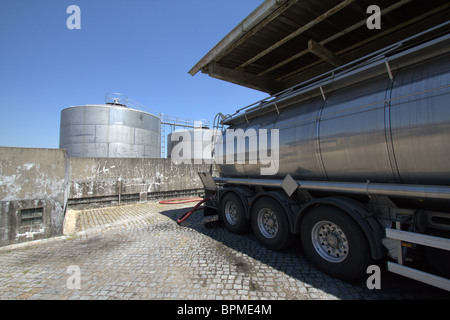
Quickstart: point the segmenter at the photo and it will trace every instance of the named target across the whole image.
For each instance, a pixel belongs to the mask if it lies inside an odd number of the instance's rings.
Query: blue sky
[[[200,73],[193,77],[187,73],[210,49],[260,4],[262,0],[33,0],[0,0],[0,146],[44,148],[59,148],[60,111],[73,105],[103,104],[106,92],[119,92],[147,106],[149,111],[198,120],[207,118],[211,123],[217,112],[232,113],[239,108],[266,97],[264,93],[215,79]],[[81,8],[81,30],[69,30],[65,24],[70,15],[66,13],[67,7],[73,4]]]

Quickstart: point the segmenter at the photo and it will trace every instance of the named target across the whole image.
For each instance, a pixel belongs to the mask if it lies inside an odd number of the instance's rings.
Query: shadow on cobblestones
[[[197,212],[179,226],[175,220],[188,209],[187,205],[161,205],[157,203],[149,203],[87,211],[80,215],[82,229],[69,236],[0,248],[0,299],[89,300],[171,299],[242,300],[349,300],[450,299],[449,293],[386,272],[382,273],[382,290],[368,290],[364,280],[355,283],[344,282],[327,276],[312,266],[305,257],[298,240],[292,247],[280,252],[271,251],[262,246],[251,233],[240,235],[231,234],[216,217],[203,217],[202,212]],[[80,288],[73,288],[70,282],[74,274],[67,272],[72,266],[79,269]]]
[[[181,224],[180,228],[190,228],[217,241],[216,253],[224,256],[231,265],[236,266],[236,271],[255,279],[262,274],[252,266],[251,261],[254,260],[258,261],[268,268],[271,268],[288,276],[289,279],[305,287],[309,295],[314,295],[315,290],[321,290],[340,299],[357,299],[392,300],[407,299],[411,300],[420,299],[450,299],[450,293],[394,274],[386,271],[383,262],[378,263],[382,270],[381,279],[381,290],[371,290],[366,287],[366,278],[353,282],[342,281],[328,276],[314,267],[306,258],[300,244],[300,240],[296,238],[291,246],[285,250],[276,252],[263,247],[251,233],[239,235],[228,232],[222,222],[218,220],[217,216],[209,217],[203,217],[203,211],[198,211]],[[162,211],[161,214],[165,215],[175,221],[177,217],[184,213],[187,208]],[[286,280],[279,277],[280,282],[273,283],[277,288],[283,286]],[[250,281],[251,289],[258,290],[257,283]],[[251,259],[243,260],[244,255]],[[290,299],[289,295],[285,298]]]

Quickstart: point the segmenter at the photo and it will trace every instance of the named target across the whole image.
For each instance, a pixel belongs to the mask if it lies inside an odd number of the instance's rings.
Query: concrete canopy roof
[[[450,14],[450,3],[446,0],[328,0],[324,1],[310,0],[266,0],[227,35],[188,72],[193,76],[200,71],[216,78],[271,94],[276,93],[373,52],[447,21]],[[366,22],[373,12],[366,13],[370,5],[377,5],[381,11],[381,29],[369,29]]]

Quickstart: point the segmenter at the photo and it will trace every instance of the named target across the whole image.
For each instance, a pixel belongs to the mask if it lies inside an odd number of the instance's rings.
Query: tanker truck
[[[395,44],[290,88],[229,115],[218,114],[216,128],[221,132],[214,144],[216,175],[213,171],[199,173],[205,189],[205,215],[217,214],[231,233],[242,233],[251,230],[263,245],[273,250],[281,250],[293,242],[302,246],[308,259],[323,272],[340,279],[351,280],[367,275],[367,267],[378,261],[385,261],[387,270],[450,291],[450,37],[447,23],[442,32],[429,37],[423,33]],[[420,269],[416,260],[425,261],[430,268]],[[268,147],[264,152],[256,151],[262,146]]]

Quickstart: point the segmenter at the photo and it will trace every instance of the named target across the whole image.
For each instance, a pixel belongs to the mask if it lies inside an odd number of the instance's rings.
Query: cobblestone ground
[[[215,217],[203,218],[201,212],[189,217],[180,227],[174,220],[192,205],[164,205],[149,203],[84,211],[80,212],[77,222],[77,231],[74,235],[16,245],[0,248],[0,299],[178,299],[251,300],[264,299],[301,300],[370,299],[450,299],[449,293],[393,274],[382,272],[382,290],[368,290],[364,280],[357,283],[344,282],[327,276],[317,270],[306,260],[300,247],[296,246],[281,252],[273,252],[261,246],[252,234],[236,235],[229,233]],[[75,281],[78,274],[80,282]]]

